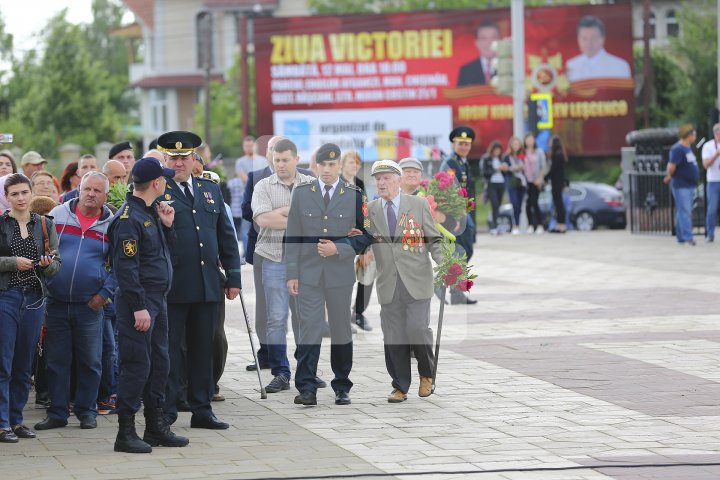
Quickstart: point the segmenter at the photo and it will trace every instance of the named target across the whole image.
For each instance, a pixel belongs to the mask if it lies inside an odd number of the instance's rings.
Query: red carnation
[[[466,189],[464,188],[459,188],[457,191],[457,192],[459,196],[467,198],[468,194]]]
[[[449,274],[443,276],[443,281],[446,286],[449,287],[455,284],[457,280],[457,276]]]
[[[468,291],[472,288],[474,284],[472,280],[466,279],[461,281],[460,281],[456,287],[459,291],[463,292],[467,292]]]
[[[458,276],[462,274],[462,268],[458,263],[454,263],[454,264],[450,266],[447,273],[455,276]]]
[[[424,179],[420,181],[420,186],[425,187],[427,187],[430,182],[430,180],[428,179]]]
[[[447,178],[447,174],[445,172],[441,171],[434,175],[434,179],[438,181],[442,181],[443,179]]]

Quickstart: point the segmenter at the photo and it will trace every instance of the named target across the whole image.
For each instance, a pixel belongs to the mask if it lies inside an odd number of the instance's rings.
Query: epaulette
[[[312,179],[312,180],[301,181],[298,185],[293,188],[296,188],[312,185],[316,183],[316,179]]]
[[[363,192],[361,188],[354,184],[349,182],[345,182],[344,186],[347,188],[349,188],[359,192]]]
[[[131,206],[127,205],[124,208],[123,212],[119,217],[119,219],[125,219],[129,218],[128,214],[130,207]]]

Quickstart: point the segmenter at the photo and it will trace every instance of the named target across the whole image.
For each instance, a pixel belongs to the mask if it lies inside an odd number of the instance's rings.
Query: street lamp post
[[[512,0],[511,7],[511,26],[513,39],[512,44],[513,70],[513,135],[520,138],[524,137],[524,114],[525,92],[525,52],[524,45],[525,41],[524,32],[524,0]]]

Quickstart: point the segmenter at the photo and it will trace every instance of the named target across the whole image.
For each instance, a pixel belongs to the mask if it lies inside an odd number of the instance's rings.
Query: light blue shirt
[[[395,213],[396,221],[397,223],[398,218],[401,193],[398,193],[397,196],[391,199],[392,203],[392,208]],[[387,214],[387,204],[389,203],[386,199],[381,199],[381,204],[383,209],[383,213],[385,217],[386,223],[389,229]],[[394,231],[389,233],[390,235],[394,235]]]

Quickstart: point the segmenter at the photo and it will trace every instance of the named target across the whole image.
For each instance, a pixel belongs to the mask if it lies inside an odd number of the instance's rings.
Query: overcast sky
[[[68,10],[67,18],[71,23],[90,22],[92,18],[91,6],[92,0],[0,0],[0,14],[3,18],[6,28],[14,36],[14,45],[17,54],[33,48],[37,45],[37,34],[46,24],[51,17],[64,8]]]

